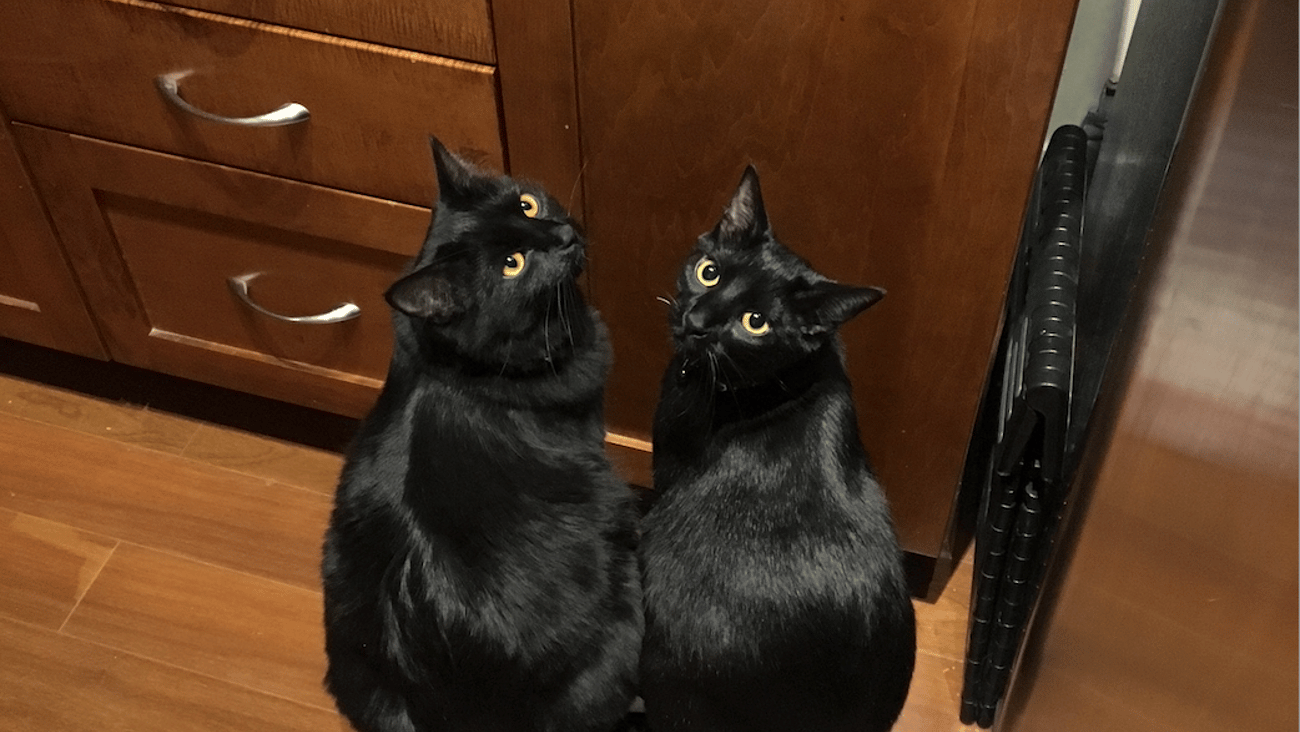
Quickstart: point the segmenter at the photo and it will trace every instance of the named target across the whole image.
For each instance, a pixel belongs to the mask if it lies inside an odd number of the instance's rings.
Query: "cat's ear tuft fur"
[[[434,158],[440,199],[453,204],[466,198],[471,191],[478,176],[466,162],[450,151],[435,137],[431,135],[429,139]]]
[[[444,324],[464,310],[456,287],[449,281],[443,273],[433,271],[432,267],[425,267],[400,279],[386,291],[385,298],[391,307],[409,316],[425,318],[439,324]]]
[[[833,330],[881,300],[886,294],[884,289],[873,287],[860,287],[842,284],[827,280],[816,285],[804,297],[805,305],[810,311],[812,326],[808,331],[818,333]]]
[[[720,220],[713,230],[713,237],[719,241],[743,242],[768,232],[770,227],[763,202],[757,172],[753,165],[749,165],[744,172],[737,190],[728,204]]]

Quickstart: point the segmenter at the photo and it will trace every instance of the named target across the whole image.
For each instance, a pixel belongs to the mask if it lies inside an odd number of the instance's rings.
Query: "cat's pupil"
[[[707,264],[701,271],[702,278],[705,280],[710,281],[714,280],[718,278],[718,270],[716,264]]]
[[[750,328],[754,330],[761,330],[766,323],[766,319],[764,315],[755,312],[748,315],[748,323]]]
[[[519,266],[517,258],[515,255],[508,255],[505,260],[505,267],[513,269]]]

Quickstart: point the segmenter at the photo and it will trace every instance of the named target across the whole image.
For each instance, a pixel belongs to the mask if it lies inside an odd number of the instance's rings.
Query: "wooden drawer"
[[[430,213],[425,209],[16,123],[14,134],[28,159],[115,360],[357,417],[369,409],[386,373],[391,350],[390,315],[382,294],[422,243]],[[315,315],[348,301],[361,309],[356,319],[326,325],[283,322],[245,305],[231,289],[229,278],[257,273],[248,294],[260,307],[291,316]]]
[[[324,33],[489,64],[495,62],[491,17],[487,0],[276,0],[272,2],[258,2],[251,0],[171,0],[171,4],[316,31]]]
[[[0,91],[12,119],[421,205],[431,205],[437,189],[429,172],[428,134],[437,134],[445,143],[492,168],[503,169],[502,137],[496,99],[495,71],[491,67],[135,0],[45,0],[7,5],[0,12]],[[189,73],[179,81],[180,95],[193,106],[214,114],[239,117],[262,114],[291,101],[310,109],[308,121],[283,127],[237,127],[203,120],[167,101],[154,82],[162,74]]]

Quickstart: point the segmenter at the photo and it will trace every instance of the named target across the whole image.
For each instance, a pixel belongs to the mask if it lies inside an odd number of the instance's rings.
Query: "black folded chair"
[[[975,573],[960,716],[963,723],[991,727],[1035,602],[1067,488],[1064,466],[1074,360],[1075,314],[1086,181],[1088,136],[1082,128],[1068,124],[1054,131],[1039,169],[1019,256],[1010,287],[1001,354],[1003,363],[998,435],[980,505],[975,551]]]

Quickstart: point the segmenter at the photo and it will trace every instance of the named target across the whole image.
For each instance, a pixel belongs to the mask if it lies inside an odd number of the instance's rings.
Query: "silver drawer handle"
[[[251,117],[236,118],[216,115],[198,108],[185,101],[179,94],[179,81],[190,73],[188,71],[171,73],[156,77],[156,85],[167,100],[177,107],[188,113],[206,120],[222,124],[247,127],[270,127],[291,125],[307,121],[310,117],[310,111],[304,106],[297,103],[288,103],[268,113]]]
[[[236,296],[248,307],[269,317],[286,322],[312,324],[328,324],[344,322],[358,317],[361,313],[361,309],[353,303],[349,302],[342,303],[326,313],[304,316],[288,316],[273,312],[262,307],[252,300],[249,291],[249,283],[262,273],[250,273],[243,275],[228,278],[229,286]]]

